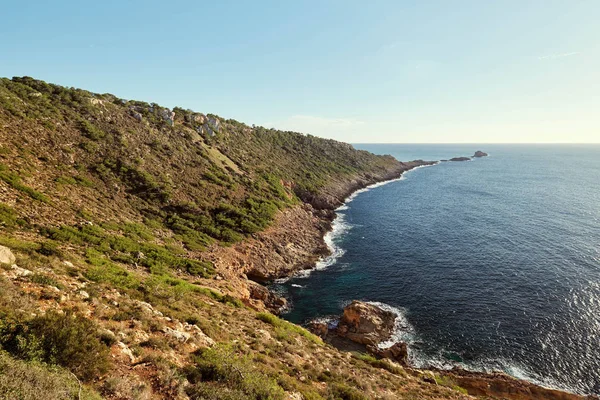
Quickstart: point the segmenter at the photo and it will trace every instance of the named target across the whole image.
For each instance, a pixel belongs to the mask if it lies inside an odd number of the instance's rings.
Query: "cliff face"
[[[392,158],[355,150],[347,144],[296,133],[249,126],[213,115],[198,113],[57,86],[29,78],[0,79],[0,291],[0,368],[8,367],[31,379],[5,380],[0,373],[0,398],[16,393],[20,399],[39,399],[40,392],[56,399],[88,398],[133,399],[214,399],[435,398],[468,398],[451,385],[435,386],[418,377],[409,376],[400,365],[339,352],[305,330],[264,312],[266,304],[276,309],[283,303],[254,281],[268,280],[311,267],[327,250],[321,237],[330,227],[333,211],[352,191],[378,181],[393,178],[423,162],[402,163]],[[59,369],[30,363],[38,359]],[[85,385],[79,395],[79,383],[72,374]]]

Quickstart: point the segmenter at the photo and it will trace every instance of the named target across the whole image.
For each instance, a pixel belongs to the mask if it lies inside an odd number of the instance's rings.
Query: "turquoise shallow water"
[[[283,317],[296,322],[339,314],[344,306],[353,299],[381,302],[395,308],[400,315],[396,338],[409,342],[411,362],[418,366],[449,367],[456,364],[476,370],[498,369],[545,385],[583,393],[600,393],[600,146],[548,145],[364,145],[354,146],[380,154],[391,154],[400,160],[421,159],[435,160],[472,154],[479,149],[489,152],[490,157],[467,162],[445,163],[408,172],[402,179],[359,193],[339,210],[333,233],[327,236],[335,254],[320,263],[319,270],[273,285],[290,299],[293,309]]]

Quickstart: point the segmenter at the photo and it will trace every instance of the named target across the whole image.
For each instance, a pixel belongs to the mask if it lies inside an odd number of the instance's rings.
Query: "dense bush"
[[[0,343],[3,348],[15,356],[23,359],[41,361],[51,364],[60,365],[70,370],[82,380],[88,381],[107,371],[109,365],[108,348],[101,342],[96,325],[91,321],[83,317],[69,312],[62,314],[50,310],[46,314],[34,317],[28,320],[21,320],[4,315],[0,324]]]
[[[277,382],[255,368],[248,357],[238,353],[233,347],[225,345],[219,345],[209,349],[202,350],[195,360],[195,367],[187,370],[188,379],[194,384],[188,390],[188,394],[193,399],[228,399],[276,400],[284,399],[285,391],[279,386]]]
[[[81,388],[75,377],[63,369],[52,367],[38,363],[14,359],[7,352],[0,351],[0,399],[29,400],[51,399],[56,400],[101,400],[100,396],[86,388]]]

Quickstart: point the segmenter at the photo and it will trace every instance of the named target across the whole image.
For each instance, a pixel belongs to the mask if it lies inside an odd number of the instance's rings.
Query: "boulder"
[[[16,260],[16,258],[12,252],[9,248],[4,246],[0,246],[0,264],[4,264],[11,265],[15,264]]]
[[[258,283],[251,281],[248,282],[248,287],[250,294],[250,298],[252,299],[261,301],[265,306],[268,309],[275,314],[279,314],[287,305],[287,302],[285,298],[277,295],[269,290],[264,286]]]
[[[396,316],[393,312],[384,310],[374,305],[359,301],[354,301],[346,307],[337,327],[337,334],[355,342],[367,345],[375,345],[390,338],[394,329]]]
[[[29,276],[33,274],[33,272],[29,270],[19,267],[16,265],[12,265],[12,270],[11,270],[13,278],[17,278]]]
[[[171,337],[175,339],[180,342],[184,343],[188,341],[191,337],[192,336],[190,333],[183,331],[175,329],[173,329],[167,326],[164,326],[162,330],[165,334],[166,335]]]
[[[117,344],[118,346],[121,350],[122,354],[129,358],[130,362],[133,363],[135,362],[135,357],[132,351],[126,344],[122,342],[118,342]]]
[[[163,109],[161,111],[161,115],[162,117],[169,125],[173,126],[174,122],[175,114],[176,113],[168,109]]]
[[[488,154],[482,151],[479,150],[474,153],[473,157],[477,158],[484,157],[488,156]]]
[[[320,321],[312,321],[307,324],[307,328],[309,331],[322,338],[326,337],[329,331],[328,325],[326,322]]]
[[[387,358],[400,364],[405,366],[408,365],[408,348],[406,343],[402,342],[398,342],[390,347],[385,349],[381,349],[375,346],[368,346],[368,351],[377,356],[383,358]]]
[[[134,110],[130,110],[130,115],[137,120],[141,122],[143,119],[143,118],[142,114]]]

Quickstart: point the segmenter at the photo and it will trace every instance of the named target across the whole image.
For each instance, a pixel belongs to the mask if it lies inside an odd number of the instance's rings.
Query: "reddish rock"
[[[355,342],[367,345],[375,345],[389,338],[393,332],[396,316],[394,313],[382,309],[374,305],[359,301],[353,301],[350,305],[345,308],[343,315],[338,325],[337,334]]]
[[[326,337],[329,332],[328,325],[326,322],[316,321],[312,321],[307,324],[307,328],[309,331],[322,338]]]

